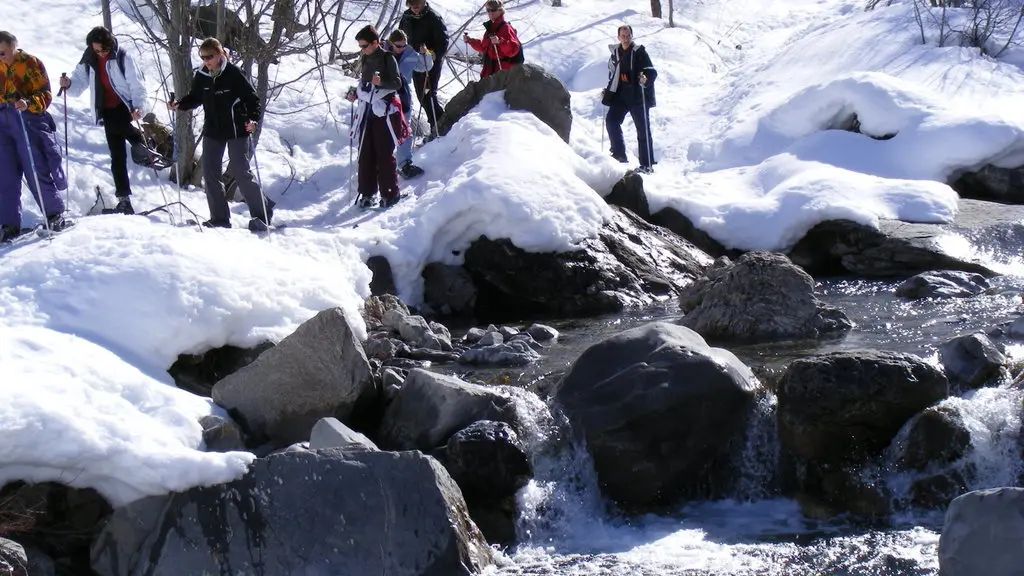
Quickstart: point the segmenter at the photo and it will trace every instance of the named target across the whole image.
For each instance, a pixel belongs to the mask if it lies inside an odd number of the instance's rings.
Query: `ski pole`
[[[66,207],[70,205],[70,181],[69,162],[68,139],[68,125],[67,98],[66,89],[62,87],[57,94],[63,97],[64,131],[64,149],[65,171],[65,178],[68,185],[65,191],[65,203]],[[67,74],[62,72],[61,77],[62,80],[67,78]]]
[[[156,166],[154,151],[150,149],[145,137],[145,133],[142,128],[141,122],[137,119],[135,119],[136,128],[142,141],[148,152],[152,170],[161,192],[162,198],[165,206],[169,205],[167,198],[165,189]],[[171,225],[175,227],[175,223],[172,212],[168,211],[168,218]]]
[[[424,84],[424,93],[427,98],[430,105],[432,114],[434,121],[431,126],[431,134],[433,138],[437,138],[437,123],[438,121],[436,107],[436,95],[431,78],[431,71],[433,67],[438,65],[438,62],[434,61],[431,69],[427,69],[426,54],[421,54],[424,64],[425,71]]]
[[[646,168],[653,169],[653,151],[651,146],[652,142],[650,134],[650,130],[649,121],[647,117],[648,109],[646,101],[645,82],[640,82],[641,94],[641,103],[643,107],[643,122],[645,142],[647,153],[646,164]],[[644,80],[647,76],[642,74]]]
[[[370,124],[373,112],[372,109],[372,104],[375,93],[375,85],[371,84],[369,101],[366,104],[366,112],[361,114],[360,121],[362,128],[360,135],[360,139],[357,157],[361,161],[362,156],[362,148],[365,138],[366,132],[371,129]],[[353,203],[354,205],[358,200],[358,192]],[[379,76],[379,72],[375,72],[374,76]]]
[[[257,180],[260,190],[260,194],[264,218],[264,222],[269,230],[270,224],[270,220],[267,208],[267,199],[262,184],[258,162],[256,154],[256,149],[251,132],[248,138],[249,138],[250,149],[256,172]]]
[[[168,111],[172,132],[172,160],[175,164],[176,180],[178,194],[179,216],[179,220],[183,220],[183,206],[181,198],[181,191],[183,184],[181,180],[181,168],[178,155],[179,144],[177,140],[177,134],[176,119],[169,109]],[[176,101],[175,95],[175,91],[168,91],[169,100],[172,102]]]
[[[350,172],[349,183],[349,193],[350,197],[353,197],[353,181],[354,179],[352,175],[354,145],[353,132],[355,129],[355,102],[354,100],[350,102],[350,118],[349,129],[350,143],[349,152],[350,150],[349,159]]]
[[[26,144],[26,148],[29,156],[30,169],[35,183],[35,192],[36,198],[42,212],[48,239],[52,240],[52,232],[50,228],[49,219],[44,203],[39,182],[38,175],[36,171],[34,156],[25,121],[22,112],[15,109],[15,113],[19,118]]]

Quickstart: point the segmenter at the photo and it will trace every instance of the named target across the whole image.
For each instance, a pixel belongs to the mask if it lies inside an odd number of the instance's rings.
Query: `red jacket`
[[[484,55],[483,67],[481,73],[481,79],[488,77],[501,70],[507,70],[514,66],[523,62],[522,47],[515,29],[502,18],[495,22],[488,20],[484,25],[486,33],[482,39],[471,39],[467,42],[474,50]],[[495,36],[500,40],[497,45],[493,44],[490,37]]]

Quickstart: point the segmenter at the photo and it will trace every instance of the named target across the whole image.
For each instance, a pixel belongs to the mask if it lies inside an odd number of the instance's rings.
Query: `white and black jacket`
[[[225,58],[222,66],[214,75],[204,67],[195,70],[190,92],[178,101],[178,109],[189,110],[202,106],[205,114],[204,132],[205,136],[224,141],[248,136],[245,126],[248,121],[260,122],[262,110],[260,101],[253,86],[240,69]]]
[[[134,60],[127,52],[115,44],[110,56],[107,60],[105,68],[114,91],[130,110],[138,109],[144,113],[147,96],[142,77]],[[91,101],[95,123],[102,124],[101,109],[103,98],[103,88],[98,72],[99,58],[91,48],[87,48],[72,75],[72,83],[68,91],[73,96],[78,96],[88,88],[91,88]]]

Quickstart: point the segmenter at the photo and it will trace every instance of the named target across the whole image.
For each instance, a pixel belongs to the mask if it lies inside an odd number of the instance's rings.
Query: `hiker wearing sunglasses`
[[[429,67],[429,72],[413,72],[413,82],[418,101],[425,112],[430,128],[430,134],[425,138],[425,142],[437,137],[436,122],[444,113],[444,109],[437,99],[436,94],[443,65],[443,59],[447,51],[449,38],[446,26],[441,16],[424,0],[406,0],[407,7],[400,20],[398,28],[406,33],[410,45],[419,53],[427,52],[433,55],[433,66]]]
[[[189,110],[202,106],[205,114],[202,161],[204,183],[211,218],[202,225],[212,228],[231,228],[230,212],[221,181],[223,170],[223,156],[226,148],[229,157],[228,168],[244,197],[251,217],[248,228],[254,232],[266,231],[271,224],[275,203],[269,199],[264,200],[260,187],[250,168],[248,156],[250,141],[249,137],[261,119],[262,110],[260,100],[250,82],[239,68],[230,62],[220,41],[211,37],[202,42],[199,51],[204,66],[196,69],[189,94],[174,102],[167,102],[170,110]]]
[[[9,241],[21,234],[21,181],[24,176],[35,199],[46,219],[51,231],[59,231],[71,224],[62,217],[66,207],[57,191],[68,188],[56,136],[56,124],[47,110],[53,98],[47,72],[41,60],[19,49],[16,37],[9,32],[0,31],[0,242]]]
[[[357,203],[361,208],[374,208],[377,204],[376,196],[379,190],[381,198],[381,206],[385,208],[392,206],[400,200],[395,153],[395,147],[409,138],[409,132],[398,93],[402,85],[397,62],[394,56],[382,48],[379,35],[373,25],[367,25],[355,35],[360,51],[360,81],[356,89],[345,96],[350,102],[359,102],[351,136],[353,141],[358,143],[359,154],[357,183],[359,196]]]
[[[468,34],[464,34],[463,39],[472,48],[483,55],[483,67],[480,75],[482,80],[502,70],[506,70],[524,62],[522,47],[515,29],[504,20],[505,11],[501,0],[488,0],[485,5],[489,20],[484,23],[485,35],[480,39],[471,38]]]
[[[115,187],[115,195],[118,201],[113,211],[125,214],[135,214],[130,199],[132,193],[127,167],[126,142],[132,146],[134,159],[157,155],[145,146],[142,134],[132,123],[143,117],[142,107],[146,101],[146,91],[138,68],[133,58],[121,47],[112,33],[101,25],[90,30],[86,37],[86,48],[71,77],[63,76],[60,81],[61,88],[66,89],[71,96],[78,96],[87,89],[91,87],[91,100],[95,123],[103,127],[110,155],[110,167]]]
[[[402,83],[399,93],[403,112],[406,118],[410,117],[412,106],[410,86],[413,82],[413,75],[418,72],[423,73],[427,72],[433,67],[433,58],[424,45],[418,53],[409,46],[406,33],[399,29],[395,29],[389,36],[386,49],[394,56],[397,61]],[[412,163],[412,152],[413,138],[408,138],[397,147],[396,158],[399,174],[406,179],[412,179],[424,173],[423,169]]]

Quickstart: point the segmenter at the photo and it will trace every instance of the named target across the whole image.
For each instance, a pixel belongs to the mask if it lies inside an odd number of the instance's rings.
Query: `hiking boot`
[[[384,208],[389,208],[395,205],[401,200],[401,196],[397,193],[396,194],[382,198],[381,205]]]
[[[21,226],[2,226],[0,229],[0,243],[10,242],[22,234]]]
[[[248,228],[250,232],[257,233],[262,232],[266,232],[270,229],[268,225],[262,219],[256,218],[251,218],[248,224]]]
[[[114,212],[123,214],[127,215],[131,215],[135,214],[132,204],[129,197],[120,197],[119,200],[114,209]]]
[[[407,160],[398,170],[399,174],[405,179],[411,179],[423,174],[424,173],[423,169],[413,164],[411,160]]]
[[[634,171],[641,174],[651,174],[654,172],[653,167],[649,166],[640,166]]]
[[[358,199],[357,204],[360,208],[364,208],[365,209],[369,208],[373,208],[377,206],[377,199],[373,196],[369,196],[363,195]]]
[[[62,213],[47,217],[47,226],[50,232],[55,233],[60,232],[69,227],[73,224],[73,221],[66,219]]]
[[[208,228],[231,228],[232,226],[229,220],[225,219],[212,219],[203,222],[201,226]]]

